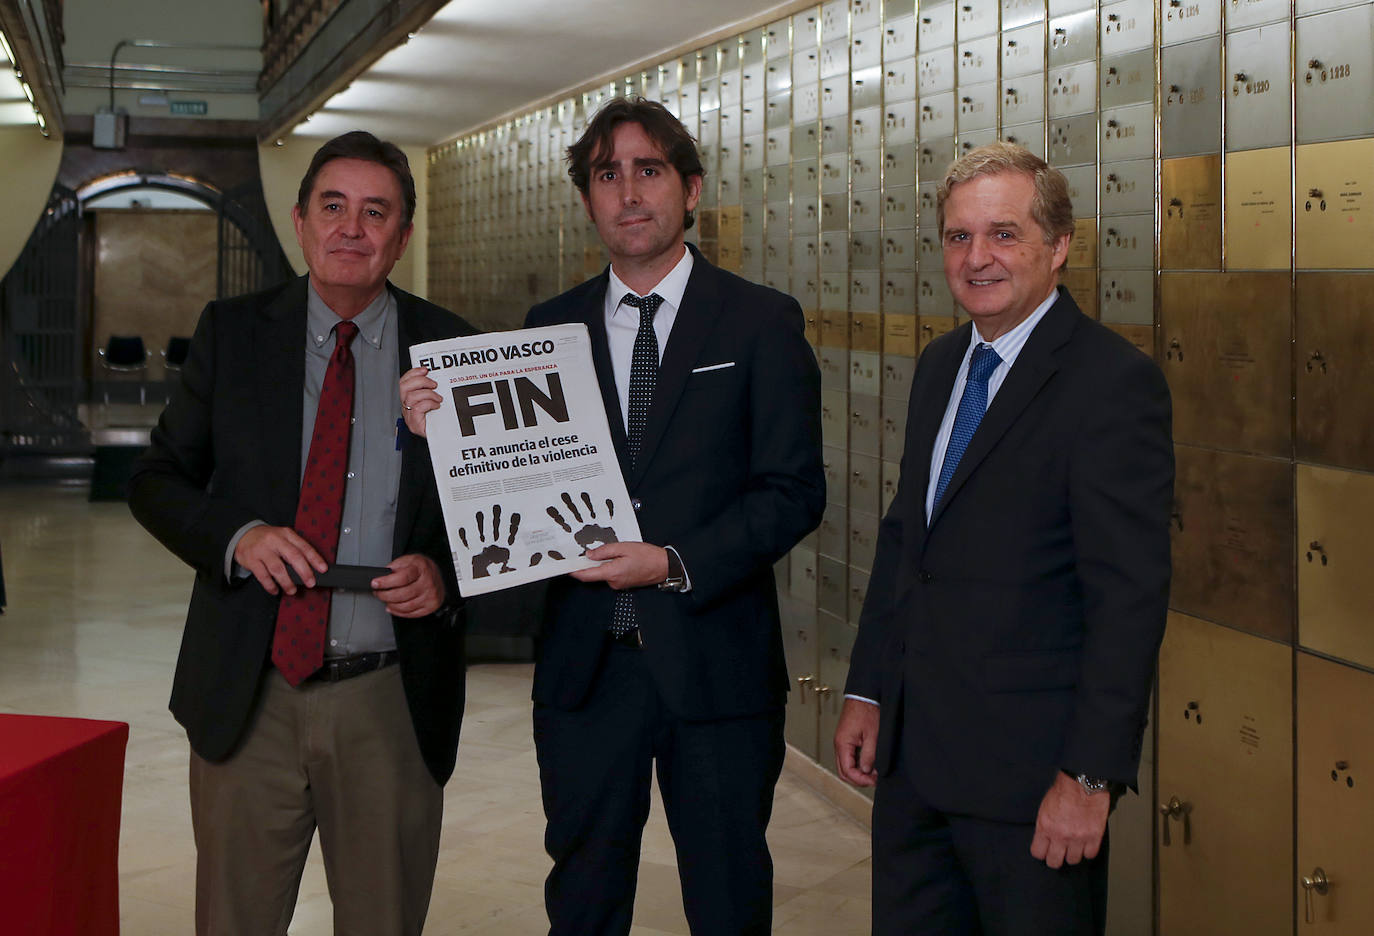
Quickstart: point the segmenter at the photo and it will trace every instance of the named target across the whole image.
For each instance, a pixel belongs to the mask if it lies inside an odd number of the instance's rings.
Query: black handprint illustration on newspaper
[[[493,573],[493,565],[496,573],[508,573],[514,571],[509,564],[511,553],[508,547],[514,544],[521,521],[521,516],[518,512],[510,515],[508,525],[508,534],[505,545],[501,544],[500,524],[502,517],[502,507],[494,504],[491,510],[491,534],[489,543],[486,533],[483,512],[479,510],[475,515],[475,526],[478,544],[484,547],[472,556],[472,575],[474,579],[487,577]],[[472,550],[466,528],[459,527],[458,534],[464,548]],[[536,557],[531,564],[539,562]]]
[[[580,555],[584,555],[590,550],[600,546],[620,541],[613,527],[593,522],[599,519],[596,507],[587,491],[580,494],[581,508],[569,492],[561,495],[562,504],[575,523],[582,524],[581,528],[574,531],[573,526],[556,505],[548,507],[547,514],[567,533],[572,534],[574,542],[582,548]],[[604,501],[605,519],[608,524],[614,517],[613,501],[607,497]],[[566,557],[551,549],[546,551],[551,558],[562,560]],[[588,515],[584,520],[583,511]]]

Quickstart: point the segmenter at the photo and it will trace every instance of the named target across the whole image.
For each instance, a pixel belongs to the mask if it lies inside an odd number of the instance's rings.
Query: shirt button
[[[331,646],[336,646],[338,645],[338,641],[336,640],[331,640],[330,643]],[[342,588],[338,590],[342,591]]]
[[[355,472],[349,471],[347,474],[347,479],[351,479],[355,478]]]
[[[350,420],[350,425],[352,425],[356,423],[356,417],[351,417]]]
[[[632,509],[637,512],[641,510],[642,506],[642,500],[638,498],[632,498],[631,503]]]
[[[325,339],[326,338],[322,335],[318,335],[316,339],[318,343],[323,343]]]
[[[349,534],[351,533],[351,529],[350,527],[346,527],[341,531],[345,534]]]
[[[918,580],[923,584],[929,584],[933,579],[933,574],[926,570],[921,570],[918,575]]]

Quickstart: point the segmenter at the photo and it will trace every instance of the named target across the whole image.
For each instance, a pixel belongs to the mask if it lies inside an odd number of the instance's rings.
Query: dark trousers
[[[873,935],[880,936],[1101,936],[1105,929],[1108,853],[1105,835],[1098,858],[1053,870],[1029,853],[1035,825],[992,821],[938,812],[926,803],[899,770],[877,782],[873,818]]]
[[[771,932],[773,868],[765,837],[784,754],[782,711],[711,721],[686,721],[665,710],[641,651],[608,645],[591,696],[584,706],[571,712],[540,705],[534,709],[534,732],[547,825],[545,843],[555,866],[546,880],[545,895],[552,936],[616,936],[630,931],[643,827],[649,814],[651,774],[656,760],[659,786],[675,846],[686,916],[692,933],[707,936],[749,936]]]

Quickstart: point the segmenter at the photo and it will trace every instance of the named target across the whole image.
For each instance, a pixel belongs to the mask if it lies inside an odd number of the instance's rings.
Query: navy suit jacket
[[[875,562],[853,652],[847,692],[879,701],[878,770],[884,776],[900,766],[929,804],[944,811],[1009,822],[1033,822],[1044,794],[1062,767],[1134,786],[1152,679],[1168,606],[1173,465],[1169,392],[1158,366],[1119,336],[1082,314],[1064,288],[1031,335],[980,424],[928,526],[924,510],[933,447],[972,328],[971,322],[932,342],[919,360],[911,393],[899,489],[880,530]]]
[[[129,504],[136,518],[160,541],[197,571],[175,675],[170,706],[197,754],[212,762],[229,756],[239,741],[268,661],[279,598],[266,593],[254,579],[226,583],[224,572],[226,549],[235,531],[256,518],[278,526],[293,526],[300,484],[308,279],[302,276],[282,286],[258,294],[211,302],[201,316],[179,384],[134,469],[129,486]],[[464,657],[456,578],[425,440],[405,434],[392,555],[422,553],[434,560],[445,577],[449,605],[434,616],[417,619],[392,618],[407,699],[422,755],[438,783],[446,782],[454,766],[464,699]],[[389,285],[397,301],[400,370],[408,370],[410,344],[476,332],[458,316]]]
[[[646,661],[669,710],[683,718],[706,719],[757,713],[781,707],[788,688],[772,565],[819,523],[826,502],[820,444],[819,369],[804,336],[803,314],[794,299],[716,268],[695,252],[691,276],[666,347],[639,457],[631,470],[605,329],[604,308],[608,271],[529,311],[526,327],[582,322],[588,327],[607,418],[644,542],[677,547],[692,582],[686,594],[637,589],[638,615]],[[614,592],[604,583],[582,583],[565,576],[551,582],[533,689],[534,701],[568,710],[580,707],[593,684],[611,618]]]

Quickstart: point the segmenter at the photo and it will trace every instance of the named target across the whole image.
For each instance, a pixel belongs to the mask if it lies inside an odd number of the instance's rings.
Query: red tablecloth
[[[38,936],[115,936],[119,931],[117,862],[124,756],[129,733],[128,724],[93,720],[0,714],[0,932]]]

